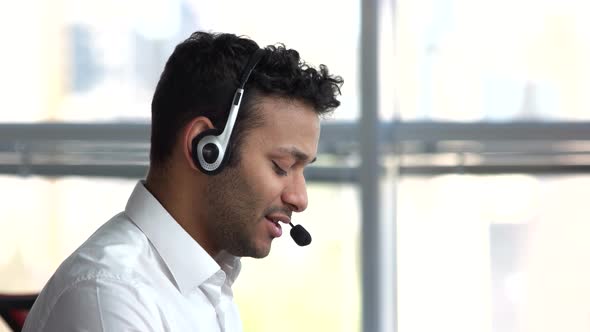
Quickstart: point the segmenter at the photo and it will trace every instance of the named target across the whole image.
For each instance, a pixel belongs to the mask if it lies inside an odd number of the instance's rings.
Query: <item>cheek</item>
[[[281,179],[276,175],[272,169],[265,170],[263,167],[260,167],[252,172],[248,182],[249,183],[249,187],[252,192],[258,199],[263,201],[265,204],[269,204],[276,200],[280,196],[283,186]]]

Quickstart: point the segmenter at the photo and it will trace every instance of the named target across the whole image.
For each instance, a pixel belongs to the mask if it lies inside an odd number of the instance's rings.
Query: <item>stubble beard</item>
[[[262,215],[258,208],[262,205],[256,194],[246,182],[236,166],[227,168],[219,174],[212,177],[207,186],[208,213],[207,224],[208,232],[219,249],[224,250],[235,256],[261,258],[267,256],[270,248],[257,248],[255,241],[257,223],[262,220]]]

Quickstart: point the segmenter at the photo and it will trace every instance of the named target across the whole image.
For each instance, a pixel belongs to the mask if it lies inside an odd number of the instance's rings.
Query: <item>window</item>
[[[305,60],[314,65],[326,63],[331,71],[345,77],[341,107],[327,122],[358,119],[357,54],[359,34],[358,1],[284,2],[261,0],[254,3],[239,1],[162,0],[130,1],[67,0],[53,3],[43,1],[13,2],[0,9],[0,33],[7,50],[0,55],[0,88],[9,92],[0,99],[0,123],[32,123],[34,135],[47,133],[41,123],[50,122],[113,126],[126,125],[148,126],[152,94],[165,62],[176,44],[188,37],[195,30],[230,32],[249,36],[263,46],[283,41],[287,47],[297,49]],[[147,158],[146,140],[129,142],[124,140],[117,145],[89,140],[83,133],[67,142],[44,140],[20,144],[9,138],[0,141],[0,162],[4,175],[0,177],[7,207],[0,211],[0,290],[8,292],[38,291],[61,261],[102,224],[123,209],[137,178],[144,174]],[[270,257],[262,261],[245,260],[242,277],[236,282],[235,291],[246,331],[290,331],[312,330],[319,326],[326,330],[358,331],[360,324],[360,291],[357,253],[359,216],[356,185],[344,181],[312,182],[308,183],[309,211],[296,219],[311,232],[315,242],[308,248],[298,248],[287,238],[276,241]],[[317,164],[329,165],[332,158],[327,156]],[[347,210],[340,209],[342,202],[346,202]],[[114,165],[115,171],[103,170]]]

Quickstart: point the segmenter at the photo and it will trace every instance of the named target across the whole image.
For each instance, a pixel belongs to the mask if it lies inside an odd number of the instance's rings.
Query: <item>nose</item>
[[[293,180],[288,187],[286,187],[282,194],[282,199],[285,204],[289,205],[294,212],[302,212],[307,208],[308,202],[305,177],[302,172],[293,178]]]

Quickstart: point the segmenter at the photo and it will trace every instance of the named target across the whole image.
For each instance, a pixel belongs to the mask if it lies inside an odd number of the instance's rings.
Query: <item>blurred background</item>
[[[327,64],[331,71],[344,77],[342,105],[323,125],[318,162],[307,171],[309,209],[295,219],[309,230],[315,242],[301,249],[287,238],[275,242],[270,256],[263,260],[244,259],[242,273],[234,287],[246,331],[545,332],[590,331],[590,224],[584,211],[590,192],[590,5],[584,0],[331,0],[316,1],[158,0],[131,1],[99,0],[0,1],[0,294],[26,294],[38,292],[60,263],[98,227],[123,208],[137,180],[145,175],[148,163],[151,96],[164,65],[174,46],[197,30],[228,32],[249,36],[261,45],[280,43],[297,50],[310,65]]]

